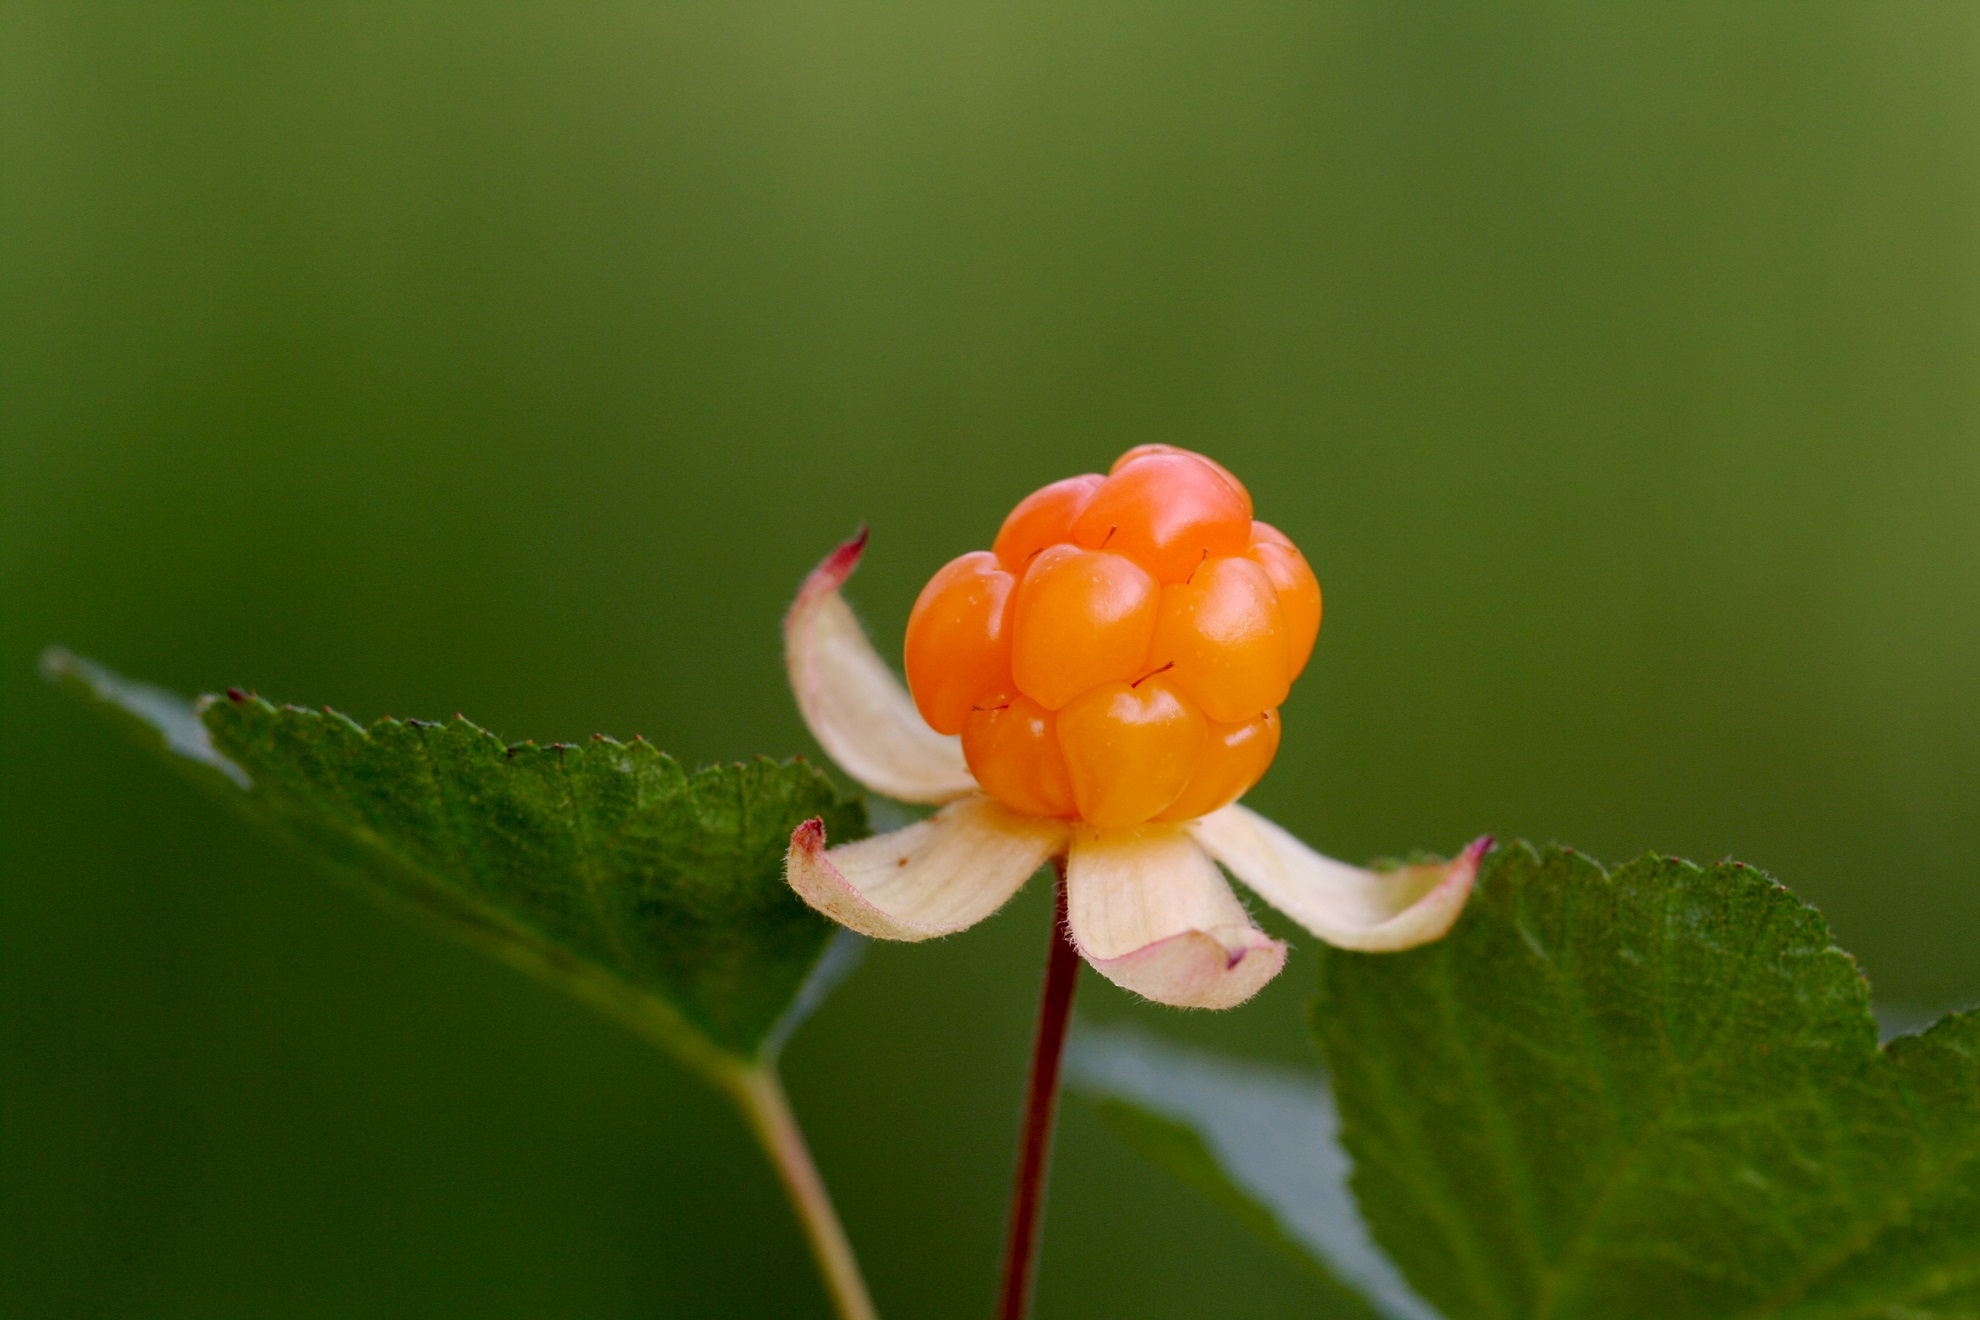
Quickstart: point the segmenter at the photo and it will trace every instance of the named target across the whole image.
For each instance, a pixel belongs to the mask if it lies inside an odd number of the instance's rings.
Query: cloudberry
[[[1143,445],[1124,453],[1106,476],[1087,474],[1052,483],[1018,503],[988,550],[963,555],[939,571],[920,594],[908,624],[905,659],[910,690],[922,717],[938,732],[960,735],[969,768],[986,792],[1020,813],[1084,820],[1102,829],[1192,819],[1241,797],[1269,767],[1280,741],[1279,707],[1311,653],[1322,615],[1320,587],[1302,555],[1281,532],[1252,518],[1252,497],[1234,475],[1204,456],[1164,445]]]

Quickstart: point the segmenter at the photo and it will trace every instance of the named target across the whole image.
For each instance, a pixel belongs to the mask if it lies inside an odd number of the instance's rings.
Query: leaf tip
[[[241,767],[217,751],[200,717],[207,697],[193,701],[158,686],[130,680],[90,660],[56,646],[48,646],[38,658],[38,668],[49,682],[77,687],[83,695],[105,707],[120,710],[159,737],[166,752],[216,768],[243,791],[253,788],[251,779]]]

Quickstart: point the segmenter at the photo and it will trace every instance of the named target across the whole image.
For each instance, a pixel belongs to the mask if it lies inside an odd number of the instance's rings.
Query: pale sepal
[[[954,800],[976,790],[957,737],[938,734],[923,721],[907,690],[873,648],[839,590],[858,564],[867,539],[863,532],[834,550],[807,578],[784,621],[785,655],[790,682],[806,724],[826,752],[844,771],[872,792],[907,802],[938,803]]]
[[[947,806],[933,817],[893,832],[828,849],[819,821],[803,822],[793,834],[787,858],[787,880],[811,907],[837,922],[874,938],[919,941],[960,931],[991,915],[1021,888],[1027,879],[1065,846],[1069,823],[1016,814],[986,796],[974,795]]]
[[[1117,985],[1155,1001],[1179,1007],[1230,1008],[1250,998],[1282,969],[1286,947],[1256,928],[1211,859],[1179,825],[1152,825],[1104,832],[1081,827],[1073,833],[1067,869],[1068,923],[1074,944],[1094,968]]]
[[[1260,897],[1324,941],[1339,948],[1371,952],[1397,951],[1432,942],[1446,934],[1463,910],[1476,879],[1480,860],[1491,845],[1490,837],[1477,839],[1450,862],[1407,866],[1383,873],[1357,867],[1320,855],[1273,822],[1241,806],[1232,804],[1189,823],[1186,828],[1211,856]]]

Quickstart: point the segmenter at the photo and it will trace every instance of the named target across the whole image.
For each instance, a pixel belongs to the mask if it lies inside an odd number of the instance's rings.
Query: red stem
[[[1069,936],[1064,858],[1054,860],[1057,899],[1039,1009],[1008,1229],[998,1320],[1025,1320],[1029,1313],[1059,1087],[1060,1068],[1080,962]]]

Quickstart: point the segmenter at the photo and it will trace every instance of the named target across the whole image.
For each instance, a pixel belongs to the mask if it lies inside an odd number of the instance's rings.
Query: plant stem
[[[1040,1002],[1011,1204],[998,1320],[1026,1320],[1030,1309],[1042,1211],[1048,1175],[1062,1057],[1080,965],[1079,955],[1071,942],[1067,920],[1066,862],[1062,857],[1054,860],[1056,879],[1055,911]]]
[[[879,1320],[852,1249],[795,1119],[773,1063],[765,1061],[736,1072],[730,1085],[756,1137],[779,1175],[811,1247],[824,1284],[841,1320]]]

